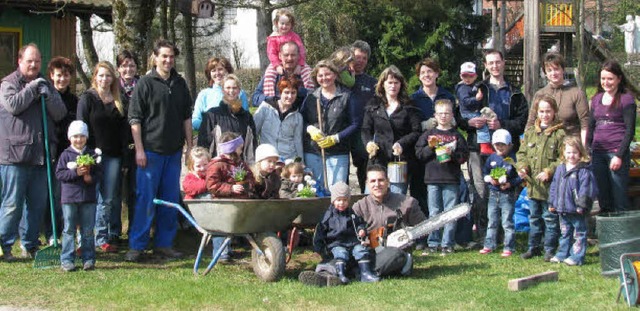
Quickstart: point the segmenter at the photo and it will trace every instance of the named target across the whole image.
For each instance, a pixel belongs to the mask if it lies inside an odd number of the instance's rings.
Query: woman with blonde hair
[[[127,133],[130,129],[127,120],[127,112],[121,97],[119,81],[114,67],[109,61],[101,61],[95,67],[92,78],[92,87],[80,96],[77,112],[77,119],[85,122],[89,128],[89,135],[87,143],[88,148],[99,148],[102,152],[102,160],[103,174],[97,183],[98,201],[96,215],[96,246],[105,252],[116,252],[117,248],[115,244],[122,230],[118,227],[121,222],[117,220],[121,213],[121,204],[120,187],[122,158],[127,144]]]

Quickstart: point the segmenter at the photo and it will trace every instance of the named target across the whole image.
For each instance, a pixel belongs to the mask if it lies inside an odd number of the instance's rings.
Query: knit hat
[[[506,130],[504,129],[498,129],[493,133],[492,138],[492,144],[501,143],[503,143],[507,145],[511,144],[512,140],[511,134]]]
[[[76,120],[70,123],[68,130],[68,137],[70,140],[72,136],[77,135],[82,135],[86,137],[88,137],[88,127],[83,121],[79,120]]]
[[[255,159],[256,163],[270,157],[275,157],[279,159],[279,155],[275,147],[269,144],[261,144],[256,148],[255,155]]]
[[[467,73],[468,74],[476,74],[476,65],[472,62],[466,62],[462,64],[460,68],[460,73],[463,74]]]
[[[338,182],[330,187],[331,197],[331,202],[333,202],[339,198],[341,197],[345,197],[350,198],[350,189],[348,185],[346,183],[342,182]]]

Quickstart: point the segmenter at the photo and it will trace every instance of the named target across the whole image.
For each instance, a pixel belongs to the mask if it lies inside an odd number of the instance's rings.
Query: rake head
[[[48,246],[37,251],[34,262],[34,268],[44,268],[59,267],[61,263],[60,261],[61,251],[61,245],[56,245],[54,246]]]

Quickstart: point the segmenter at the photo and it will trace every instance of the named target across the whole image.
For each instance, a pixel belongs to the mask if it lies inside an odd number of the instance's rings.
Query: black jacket
[[[348,208],[342,212],[338,210],[331,204],[324,214],[322,219],[316,228],[313,244],[315,251],[322,254],[325,247],[330,249],[334,247],[339,246],[350,248],[355,246],[360,243],[355,232],[362,230],[366,230],[366,225],[363,219],[359,216],[355,215],[352,209]]]
[[[350,91],[344,86],[337,84],[337,88],[335,97],[331,99],[327,105],[321,105],[323,125],[319,126],[317,107],[317,102],[321,96],[321,88],[317,88],[313,93],[308,94],[303,103],[300,112],[303,116],[305,132],[303,136],[303,146],[304,152],[320,154],[322,149],[312,140],[306,130],[307,125],[312,125],[318,128],[327,136],[338,134],[340,142],[333,147],[325,149],[325,154],[330,155],[349,154],[351,137],[361,127],[361,118],[355,114],[359,109],[358,104],[352,99]]]
[[[70,144],[67,135],[69,125],[72,121],[76,120],[76,113],[78,102],[78,97],[72,92],[68,86],[64,92],[59,92],[62,100],[67,110],[67,113],[63,119],[55,124],[56,126],[55,130],[58,142],[57,155],[54,157],[58,159],[61,154]]]
[[[165,80],[153,69],[150,74],[141,77],[133,91],[129,106],[128,119],[130,125],[141,124],[142,132],[142,139],[145,150],[165,155],[172,154],[182,149],[185,142],[185,131],[184,122],[190,119],[193,102],[185,80],[172,68],[169,79]]]
[[[88,148],[100,148],[104,155],[112,157],[122,157],[125,149],[129,143],[127,139],[127,132],[132,132],[127,122],[126,111],[121,114],[116,107],[114,102],[107,105],[101,100],[96,90],[92,88],[83,93],[80,97],[77,109],[77,118],[85,122],[88,126],[89,134],[87,144]]]
[[[509,88],[511,95],[511,99],[509,107],[509,118],[499,120],[502,127],[511,133],[513,146],[513,150],[518,150],[520,145],[520,135],[523,134],[528,118],[528,104],[524,94],[521,93],[520,89],[514,87],[508,82],[506,87]],[[477,140],[476,128],[468,125],[468,120],[464,120],[461,116],[459,109],[456,109],[456,122],[460,128],[467,132],[467,142],[469,147],[469,151],[475,152],[479,152],[479,146]],[[489,87],[489,81],[488,79],[479,84],[479,90],[484,94],[481,107],[488,107],[490,99]]]
[[[394,113],[388,116],[386,111],[385,105],[381,98],[376,96],[370,100],[365,109],[361,134],[364,145],[373,140],[380,148],[375,156],[369,160],[369,164],[379,164],[385,166],[390,162],[394,161],[392,146],[397,142],[401,145],[403,150],[402,159],[408,162],[412,162],[416,160],[415,153],[415,145],[421,133],[422,112],[415,106],[411,100],[406,103],[400,104]]]
[[[232,113],[227,104],[222,100],[220,105],[210,109],[203,114],[198,138],[197,145],[208,148],[214,158],[217,154],[217,146],[220,135],[226,132],[234,132],[240,134],[245,141],[244,146],[243,159],[251,165],[254,158],[253,154],[257,145],[256,129],[253,117],[248,111],[241,109],[236,113]]]

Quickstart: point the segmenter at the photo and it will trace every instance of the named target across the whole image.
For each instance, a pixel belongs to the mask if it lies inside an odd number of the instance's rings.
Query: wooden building
[[[76,55],[76,16],[96,14],[106,20],[111,20],[111,1],[105,0],[68,0],[64,1],[48,0],[0,0],[0,56],[0,78],[15,70],[17,66],[17,58],[18,50],[24,45],[30,43],[37,44],[42,54],[43,63],[42,71],[46,71],[46,63],[52,56],[63,56],[71,58]]]

